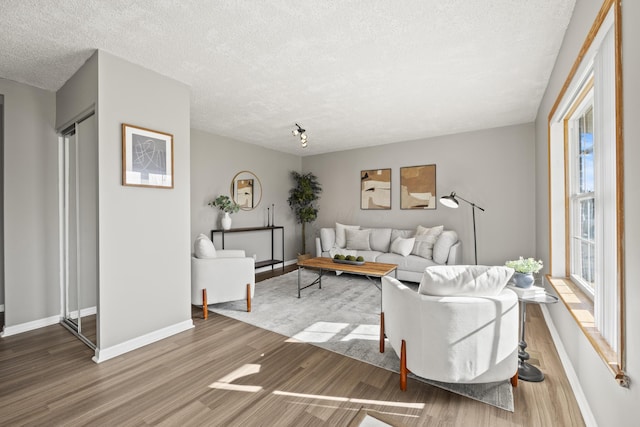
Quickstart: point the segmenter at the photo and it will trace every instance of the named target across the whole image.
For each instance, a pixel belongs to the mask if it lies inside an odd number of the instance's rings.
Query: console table
[[[251,232],[270,231],[271,237],[271,258],[267,260],[255,261],[255,267],[259,268],[271,266],[272,270],[276,264],[282,264],[282,270],[284,271],[285,266],[284,261],[284,226],[266,226],[264,227],[255,227],[233,228],[228,230],[218,229],[211,230],[211,240],[213,241],[215,233],[221,233],[222,241],[222,249],[225,249],[225,234],[234,233]],[[281,230],[282,252],[282,259],[275,259],[274,252],[274,238],[275,230]]]

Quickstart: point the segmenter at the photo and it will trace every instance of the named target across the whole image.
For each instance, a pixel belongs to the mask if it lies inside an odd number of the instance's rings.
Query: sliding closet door
[[[63,323],[94,349],[97,343],[97,307],[98,267],[97,240],[98,233],[97,208],[97,131],[95,115],[91,116],[77,123],[63,134],[63,196],[61,201],[63,208],[64,272],[63,289],[64,316]]]

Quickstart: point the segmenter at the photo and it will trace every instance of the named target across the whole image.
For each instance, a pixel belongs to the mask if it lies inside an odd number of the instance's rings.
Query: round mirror
[[[242,210],[251,210],[258,206],[262,197],[262,189],[260,181],[256,175],[249,171],[241,171],[236,174],[231,182],[230,191],[232,199],[239,205]]]

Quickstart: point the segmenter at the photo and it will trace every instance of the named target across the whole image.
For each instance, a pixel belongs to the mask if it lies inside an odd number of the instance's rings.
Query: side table
[[[533,382],[540,382],[544,380],[544,374],[536,367],[528,363],[530,356],[526,351],[527,344],[525,340],[525,330],[526,308],[526,304],[552,304],[558,302],[558,297],[547,293],[533,297],[518,297],[520,305],[520,323],[521,339],[519,343],[520,349],[518,353],[519,360],[518,369],[518,378],[524,381]]]

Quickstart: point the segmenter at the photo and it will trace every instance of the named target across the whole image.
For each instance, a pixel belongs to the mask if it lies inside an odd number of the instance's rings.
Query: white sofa
[[[406,386],[406,374],[411,372],[420,377],[443,382],[456,383],[486,383],[510,379],[513,385],[517,385],[518,353],[518,321],[519,315],[518,298],[514,292],[505,287],[513,272],[510,267],[466,266],[438,266],[427,268],[417,293],[389,275],[382,278],[382,302],[380,351],[384,352],[384,336],[401,360],[400,388],[404,390]]]
[[[431,230],[438,229],[439,233],[429,239],[432,245],[432,253],[416,250],[417,244],[410,244],[409,240],[415,237],[417,231],[430,230],[420,226],[416,229],[375,228],[346,225],[336,223],[336,228],[321,228],[315,242],[316,250],[316,256],[333,258],[336,253],[349,254],[363,257],[365,261],[397,264],[397,279],[406,281],[420,282],[426,267],[438,265],[454,265],[462,263],[462,248],[456,232],[451,230],[443,230],[443,226],[430,228]],[[369,230],[368,246],[362,240],[352,239],[353,243],[351,247],[348,237],[353,233],[353,229],[361,232]],[[398,239],[412,247],[409,253],[398,250]]]

